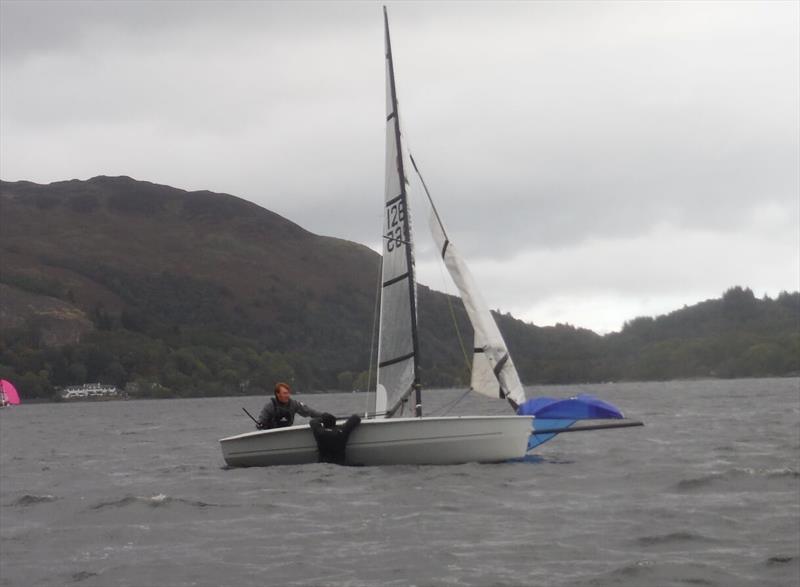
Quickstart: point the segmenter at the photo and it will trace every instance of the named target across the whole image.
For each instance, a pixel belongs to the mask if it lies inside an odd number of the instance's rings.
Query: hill
[[[366,388],[379,256],[363,245],[311,233],[285,218],[235,196],[202,191],[192,192],[124,177],[100,177],[41,185],[28,182],[0,182],[0,329],[0,376],[14,380],[26,396],[50,397],[56,386],[93,381],[111,382],[142,395],[209,395],[257,392],[279,379],[292,381],[302,389]],[[604,336],[568,325],[540,328],[503,314],[497,318],[526,383],[697,376],[777,375],[798,370],[798,294],[783,294],[778,300],[755,299],[749,290],[734,287],[720,300],[710,300],[663,317],[634,319],[620,333]],[[471,331],[460,301],[419,286],[420,336],[426,359],[422,378],[428,386],[459,385],[467,381],[467,371],[451,316],[454,312],[465,345],[471,346]]]

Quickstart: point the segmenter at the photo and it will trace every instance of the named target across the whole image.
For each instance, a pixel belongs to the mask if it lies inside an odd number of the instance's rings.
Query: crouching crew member
[[[336,464],[345,464],[345,450],[350,434],[361,423],[361,418],[355,414],[350,416],[342,426],[336,426],[336,416],[326,413],[320,417],[312,419],[310,425],[317,443],[319,454],[319,461]]]

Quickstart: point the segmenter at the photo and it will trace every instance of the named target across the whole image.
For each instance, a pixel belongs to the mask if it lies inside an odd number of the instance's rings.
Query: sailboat
[[[21,403],[17,390],[10,381],[3,379],[0,382],[0,409],[11,405],[17,405]]]
[[[384,6],[386,78],[386,143],[382,269],[377,379],[374,417],[364,419],[349,438],[345,457],[349,464],[369,465],[424,464],[442,465],[472,462],[491,463],[523,458],[535,439],[542,442],[554,434],[553,429],[538,435],[532,433],[535,414],[517,412],[527,401],[523,387],[503,338],[467,266],[448,236],[426,186],[425,191],[431,203],[431,230],[443,260],[459,292],[474,330],[474,349],[471,379],[471,390],[508,402],[516,413],[503,416],[424,417],[422,410],[421,357],[417,323],[417,296],[414,257],[414,245],[408,196],[408,158],[416,170],[416,163],[406,154],[400,129],[397,94],[387,12]],[[223,456],[228,466],[261,466],[318,462],[317,446],[309,426],[303,425],[245,433],[220,440]],[[554,419],[561,432],[569,426],[564,419]]]

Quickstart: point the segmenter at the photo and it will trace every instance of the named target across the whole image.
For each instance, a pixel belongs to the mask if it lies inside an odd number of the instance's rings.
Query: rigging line
[[[434,415],[439,415],[443,416],[448,414],[457,405],[472,391],[469,387],[464,393],[450,403],[437,410],[438,414],[431,414]]]
[[[412,393],[416,391],[416,384],[412,383],[391,408],[389,408],[385,411],[386,417],[392,417],[396,415],[399,409],[401,415],[402,415]],[[416,412],[413,417],[420,417]]]
[[[448,306],[455,330],[464,361],[465,369],[468,381],[471,373],[471,367],[468,354],[456,316],[452,299],[455,296],[449,292],[446,283],[442,266],[440,262],[439,268],[442,281],[445,285],[445,292]]]
[[[429,191],[425,182],[410,151],[409,152],[409,157],[413,167],[419,178],[424,189],[426,195],[429,201],[437,221],[441,229],[446,241],[449,240],[445,229]]]
[[[457,320],[452,300],[452,295],[446,292],[448,305],[462,353],[467,374],[469,376],[471,369],[469,358]],[[409,158],[416,173],[419,178],[436,219],[446,239],[448,238],[445,229],[429,191],[425,182],[412,155],[409,150]],[[446,282],[444,278],[441,264],[438,265],[443,278],[442,281],[445,285],[445,289],[447,289]],[[444,263],[443,257],[441,262]]]

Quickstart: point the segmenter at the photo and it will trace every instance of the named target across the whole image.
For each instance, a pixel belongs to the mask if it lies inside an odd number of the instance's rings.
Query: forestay
[[[388,417],[396,413],[400,413],[411,391],[418,386],[418,360],[416,290],[411,228],[406,189],[407,184],[403,159],[391,49],[387,20],[385,15],[386,101],[386,117],[385,205],[383,219],[383,258],[379,345],[378,352],[379,359],[376,401],[376,413],[384,413]],[[416,415],[422,415],[418,397]]]

